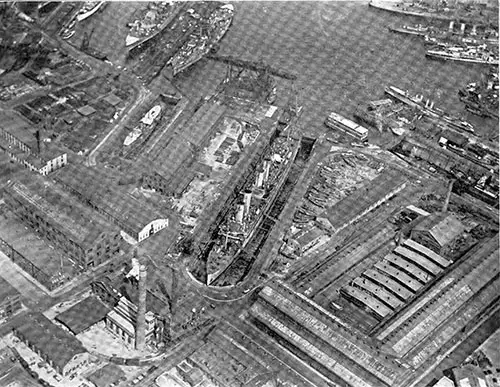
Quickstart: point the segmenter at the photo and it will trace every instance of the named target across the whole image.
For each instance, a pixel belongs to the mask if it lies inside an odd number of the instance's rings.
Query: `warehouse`
[[[80,342],[72,335],[53,323],[41,313],[29,313],[21,319],[19,323],[13,330],[15,336],[16,336],[54,368],[60,375],[65,376],[77,372],[84,365],[88,363],[89,359],[89,354]]]
[[[10,183],[4,190],[5,202],[18,217],[27,225],[36,230],[49,241],[67,253],[83,269],[98,265],[114,257],[119,253],[121,241],[119,229],[107,223],[103,218],[93,211],[78,203],[53,183],[35,174],[26,173],[17,180]]]
[[[446,252],[451,244],[462,234],[465,229],[462,223],[453,215],[441,213],[436,213],[427,217],[411,231],[411,239],[429,249],[440,255],[445,255]]]
[[[21,299],[19,292],[14,288],[5,280],[0,276],[0,323],[5,319],[10,317],[22,308]]]
[[[319,225],[335,233],[336,233],[353,223],[369,212],[395,195],[406,187],[406,179],[397,171],[385,171],[365,186],[357,190],[353,193],[331,207],[318,216],[317,221]]]
[[[169,222],[167,217],[159,214],[150,206],[134,198],[114,183],[110,183],[108,178],[98,170],[79,165],[71,164],[54,174],[54,178],[67,190],[81,201],[92,208],[117,226],[135,242],[139,242],[158,232],[168,226]]]

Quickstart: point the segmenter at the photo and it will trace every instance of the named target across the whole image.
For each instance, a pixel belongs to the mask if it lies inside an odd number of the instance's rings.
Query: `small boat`
[[[65,29],[61,34],[61,38],[65,40],[67,40],[71,38],[75,33],[75,30]]]
[[[147,125],[151,125],[158,116],[160,115],[161,111],[161,107],[160,105],[156,105],[151,109],[146,114],[141,120],[141,122]]]
[[[142,134],[142,129],[139,127],[135,127],[127,136],[124,141],[124,146],[128,146],[130,145],[138,139]]]
[[[86,1],[76,16],[77,21],[82,21],[86,19],[98,11],[100,7],[104,4],[104,2],[94,1]]]

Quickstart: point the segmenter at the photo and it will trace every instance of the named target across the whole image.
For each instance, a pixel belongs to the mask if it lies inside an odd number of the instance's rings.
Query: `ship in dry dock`
[[[197,62],[206,55],[215,47],[225,34],[231,25],[234,13],[234,8],[232,4],[224,4],[213,11],[210,15],[205,23],[200,23],[200,29],[193,32],[188,40],[175,55],[166,63],[172,67],[172,72],[174,76]]]
[[[156,105],[148,111],[141,120],[138,126],[134,127],[130,133],[127,136],[124,141],[124,146],[129,146],[137,140],[143,133],[145,131],[150,128],[153,123],[160,115],[162,109],[160,105]]]

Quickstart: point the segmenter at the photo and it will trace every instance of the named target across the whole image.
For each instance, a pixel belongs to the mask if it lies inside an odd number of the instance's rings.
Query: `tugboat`
[[[76,16],[76,20],[80,22],[86,19],[91,16],[99,10],[104,3],[103,1],[86,1]]]
[[[193,33],[186,43],[180,49],[166,64],[172,67],[174,76],[197,62],[207,54],[223,37],[231,25],[234,13],[234,6],[231,4],[224,4],[213,11],[210,15],[205,29],[202,28],[199,32]]]

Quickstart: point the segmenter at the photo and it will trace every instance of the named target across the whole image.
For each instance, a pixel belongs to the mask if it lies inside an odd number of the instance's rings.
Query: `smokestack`
[[[449,28],[449,32],[453,32],[454,26],[454,21],[450,21]]]
[[[241,202],[237,204],[237,206],[236,221],[241,224],[242,222],[243,224],[243,220],[245,212],[245,206],[243,202]]]
[[[262,167],[257,170],[256,181],[256,186],[257,188],[261,188],[264,182],[264,170]]]
[[[144,350],[145,344],[145,329],[146,299],[146,290],[147,268],[145,265],[140,265],[139,270],[139,277],[138,292],[139,292],[137,313],[135,331],[135,345],[136,349],[141,351]]]
[[[244,206],[245,214],[248,214],[250,209],[251,200],[252,196],[252,191],[248,190],[245,190],[244,193]]]
[[[271,161],[269,158],[265,158],[267,159],[264,159],[264,182],[266,182],[267,183],[269,179],[270,169]]]
[[[460,35],[464,35],[465,31],[465,23],[461,23],[460,31]]]
[[[456,180],[451,180],[448,187],[448,191],[446,196],[445,201],[442,208],[442,213],[446,213],[448,211],[449,201],[451,196],[453,185],[455,181]]]

